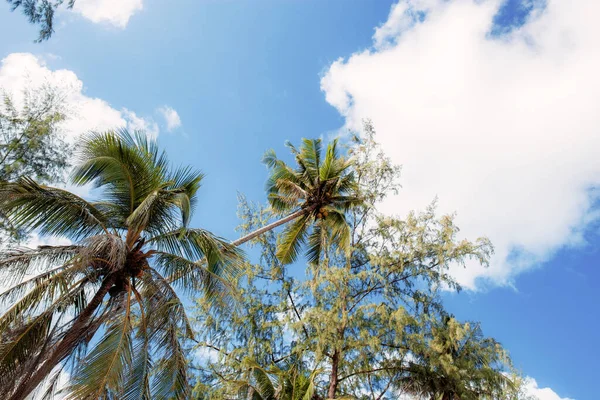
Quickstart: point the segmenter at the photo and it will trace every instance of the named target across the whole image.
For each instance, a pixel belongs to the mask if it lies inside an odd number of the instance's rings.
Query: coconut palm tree
[[[24,400],[36,387],[53,388],[61,370],[65,369],[70,374],[68,398],[169,399],[187,399],[186,355],[181,338],[192,338],[193,334],[183,304],[174,289],[203,290],[221,300],[230,295],[228,281],[238,270],[239,253],[229,243],[205,230],[188,227],[203,175],[189,168],[171,168],[165,155],[143,132],[122,132],[93,133],[82,141],[79,161],[71,180],[74,185],[93,184],[100,200],[88,201],[66,190],[40,185],[28,178],[0,185],[0,208],[16,226],[70,240],[71,244],[6,251],[0,254],[0,273],[8,289],[0,294],[0,399]]]
[[[284,362],[281,367],[273,366],[266,368],[259,366],[256,362],[246,361],[248,367],[244,379],[230,383],[237,393],[238,398],[241,400],[251,399],[256,400],[316,400],[321,398],[316,393],[317,378],[320,370],[309,371],[300,361],[292,362]]]
[[[337,140],[332,141],[327,147],[324,158],[322,152],[322,143],[320,139],[303,139],[299,150],[289,143],[287,144],[295,158],[296,164],[294,169],[278,158],[273,150],[268,151],[262,160],[270,170],[270,177],[267,183],[268,200],[273,211],[282,218],[233,242],[236,246],[246,242],[280,225],[293,221],[285,230],[278,247],[277,256],[284,263],[290,263],[296,260],[300,249],[308,240],[307,256],[310,263],[320,258],[322,246],[326,237],[334,239],[340,248],[345,249],[349,246],[349,228],[345,218],[346,210],[363,202],[355,195],[356,183],[351,169],[352,161],[339,155],[337,149]]]

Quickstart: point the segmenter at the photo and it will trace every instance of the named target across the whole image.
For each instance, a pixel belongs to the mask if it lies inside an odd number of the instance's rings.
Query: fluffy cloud
[[[124,116],[128,121],[127,125],[128,129],[133,131],[140,130],[145,131],[147,135],[154,138],[158,136],[159,130],[158,124],[152,120],[139,117],[133,112],[125,108],[122,111]]]
[[[143,118],[128,109],[117,110],[104,100],[87,96],[83,89],[83,83],[72,70],[50,70],[41,59],[29,53],[13,53],[4,58],[0,64],[0,88],[11,94],[18,104],[24,89],[34,90],[43,85],[47,85],[53,88],[65,99],[65,106],[69,113],[70,118],[64,123],[64,129],[68,137],[72,140],[81,134],[90,131],[99,131],[126,127],[131,130],[143,129],[153,136],[158,135],[158,125],[150,119]]]
[[[362,118],[370,118],[378,132],[378,139],[392,158],[403,166],[402,192],[382,205],[384,211],[399,214],[411,209],[422,209],[438,195],[440,212],[457,212],[457,221],[465,237],[489,236],[497,249],[489,268],[472,265],[454,270],[455,277],[466,287],[475,288],[483,281],[506,285],[518,273],[548,259],[560,246],[581,244],[583,230],[595,217],[592,208],[598,192],[593,190],[600,184],[600,159],[597,154],[600,147],[600,47],[597,41],[600,30],[595,18],[600,12],[600,1],[522,0],[534,9],[524,25],[500,36],[489,35],[501,3],[497,0],[405,0],[393,6],[387,22],[375,30],[373,48],[334,62],[322,77],[321,86],[327,101],[345,117],[347,128],[359,130]]]
[[[80,14],[95,23],[107,23],[122,29],[126,27],[132,15],[139,11],[143,8],[142,0],[76,0],[73,11]]]
[[[537,383],[535,379],[527,377],[526,381],[525,390],[527,395],[532,396],[538,400],[573,400],[568,398],[562,398],[551,389],[549,388],[539,388]]]
[[[157,109],[157,111],[161,114],[165,121],[167,129],[170,132],[180,127],[181,125],[181,120],[179,115],[176,110],[168,106],[164,106]]]

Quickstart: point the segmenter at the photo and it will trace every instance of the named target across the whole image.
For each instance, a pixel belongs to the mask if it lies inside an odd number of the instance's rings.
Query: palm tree
[[[277,256],[284,263],[290,263],[296,260],[301,247],[308,240],[307,254],[309,262],[317,261],[321,254],[321,249],[327,236],[334,239],[340,248],[345,249],[349,246],[349,228],[345,218],[345,212],[352,207],[362,203],[356,195],[356,184],[352,170],[352,160],[339,156],[337,149],[337,140],[332,141],[327,148],[323,159],[321,139],[303,139],[300,150],[288,143],[297,165],[294,169],[278,158],[273,150],[268,151],[262,160],[271,171],[267,184],[268,200],[272,209],[276,214],[284,217],[231,243],[237,246],[290,221],[295,221],[286,228],[278,247]]]
[[[509,399],[517,388],[505,370],[509,363],[508,357],[498,342],[491,338],[484,337],[479,325],[461,324],[451,316],[445,314],[441,320],[434,323],[429,341],[422,344],[412,352],[414,359],[409,362],[405,369],[405,375],[396,382],[400,389],[419,398],[425,398],[431,400],[476,400]]]
[[[66,190],[40,185],[27,178],[0,186],[0,208],[17,226],[49,235],[68,238],[73,244],[6,251],[0,255],[0,271],[10,288],[0,294],[0,304],[3,312],[0,318],[0,399],[22,400],[46,380],[51,388],[63,368],[70,374],[69,398],[170,399],[187,399],[186,354],[180,337],[194,338],[182,301],[174,290],[204,290],[210,295],[226,300],[229,293],[228,281],[238,272],[239,254],[234,247],[207,231],[188,227],[203,175],[188,168],[171,169],[164,153],[142,132],[93,133],[84,139],[79,161],[71,180],[74,185],[93,184],[100,194],[98,201],[87,201]]]
[[[245,378],[232,384],[240,400],[252,399],[255,400],[316,400],[321,398],[316,393],[316,381],[318,374],[322,371],[318,370],[309,371],[301,362],[284,362],[282,367],[272,366],[269,368],[263,368],[256,363],[245,361],[248,365]]]

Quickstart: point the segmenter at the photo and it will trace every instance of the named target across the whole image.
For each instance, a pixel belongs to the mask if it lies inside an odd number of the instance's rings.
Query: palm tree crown
[[[316,400],[320,399],[316,392],[318,374],[323,371],[316,369],[311,371],[302,362],[297,359],[293,359],[281,363],[281,367],[272,365],[268,368],[263,368],[255,362],[251,360],[244,360],[247,368],[243,377],[231,384],[232,389],[237,392],[237,399],[244,400],[250,398],[256,400]]]
[[[194,337],[183,306],[173,287],[191,290],[202,289],[221,298],[228,293],[228,279],[237,273],[239,255],[231,245],[207,231],[188,227],[203,175],[188,168],[171,169],[164,153],[142,132],[93,133],[84,139],[78,165],[71,176],[73,185],[91,184],[101,193],[99,201],[87,201],[66,190],[39,185],[27,178],[0,186],[0,208],[19,227],[37,231],[41,234],[68,238],[73,244],[6,251],[0,255],[0,273],[9,283],[9,289],[0,294],[2,312],[0,320],[0,398],[23,399],[46,380],[48,390],[52,390],[61,370],[66,367],[71,375],[68,397],[75,399],[100,398],[139,399],[182,399],[188,396],[185,354],[180,337]]]
[[[295,158],[296,166],[293,168],[277,157],[273,150],[268,151],[262,159],[271,171],[267,184],[268,201],[275,214],[285,217],[232,243],[238,245],[282,224],[293,220],[294,222],[288,226],[278,247],[277,255],[283,263],[290,263],[296,260],[301,247],[308,241],[307,257],[310,263],[319,260],[324,242],[327,238],[334,238],[340,248],[347,249],[349,245],[349,228],[345,218],[346,210],[363,202],[356,196],[356,184],[352,170],[353,161],[338,155],[337,139],[331,142],[323,155],[321,139],[304,139],[299,149],[289,143],[287,144]]]

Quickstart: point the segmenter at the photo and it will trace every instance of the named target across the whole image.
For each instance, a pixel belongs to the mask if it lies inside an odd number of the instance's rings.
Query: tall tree
[[[54,15],[56,11],[61,5],[65,4],[67,9],[72,9],[75,3],[75,0],[7,0],[12,7],[12,12],[17,9],[21,9],[23,13],[28,19],[30,23],[40,26],[39,36],[36,42],[41,42],[49,39],[54,32]]]
[[[484,238],[474,241],[460,240],[452,216],[436,216],[434,206],[421,213],[411,213],[403,219],[378,215],[375,204],[397,189],[398,168],[389,161],[375,143],[372,126],[368,123],[362,138],[356,137],[349,151],[354,158],[353,170],[356,187],[350,196],[366,199],[364,203],[351,208],[346,214],[350,233],[350,252],[340,249],[336,238],[325,237],[318,257],[306,266],[307,279],[296,279],[288,273],[286,264],[277,256],[279,239],[273,230],[253,240],[260,248],[260,263],[248,265],[238,284],[243,304],[228,315],[216,319],[206,314],[207,305],[200,298],[198,317],[201,326],[200,345],[215,352],[219,361],[206,361],[198,367],[204,372],[204,388],[213,390],[214,398],[236,398],[237,382],[248,382],[254,362],[267,371],[300,356],[309,370],[316,371],[314,398],[344,398],[387,399],[396,398],[409,388],[396,384],[411,377],[410,361],[426,346],[433,344],[432,322],[444,315],[438,292],[443,287],[460,289],[448,273],[449,266],[473,258],[485,264],[492,246]],[[242,201],[240,214],[243,218],[242,229],[250,230],[269,218],[269,211]],[[508,364],[487,364],[491,375],[497,378],[510,369]],[[475,364],[468,364],[470,372],[477,373]]]
[[[1,90],[2,102],[0,106],[0,182],[13,181],[22,176],[28,176],[39,182],[44,183],[61,180],[67,167],[72,148],[65,142],[61,124],[67,117],[68,111],[65,105],[64,97],[60,90],[48,84],[38,86],[28,86],[20,93],[16,93],[20,100],[15,101],[15,96]],[[23,238],[23,233],[10,224],[6,217],[0,213],[0,243],[5,242],[17,241]]]
[[[509,374],[497,373],[511,364],[510,359],[498,342],[491,338],[485,338],[478,323],[460,323],[453,316],[445,314],[433,319],[430,315],[422,316],[429,319],[428,329],[421,342],[412,346],[410,360],[403,366],[406,372],[393,384],[396,388],[420,398],[435,400],[467,400],[513,398],[518,395],[519,385]]]
[[[346,214],[351,208],[362,204],[362,200],[355,195],[355,179],[352,170],[352,160],[339,155],[337,139],[329,143],[323,157],[322,150],[322,143],[320,139],[303,139],[300,150],[288,143],[296,162],[296,167],[292,168],[276,156],[272,149],[265,154],[263,161],[270,169],[270,176],[267,183],[268,201],[275,215],[284,217],[252,232],[233,242],[234,245],[240,245],[285,223],[293,221],[284,231],[278,246],[277,255],[283,263],[290,263],[296,260],[301,247],[308,241],[307,255],[310,262],[316,261],[321,253],[321,246],[326,237],[334,238],[341,248],[348,248],[350,235]]]
[[[230,292],[229,280],[237,274],[239,254],[233,246],[205,230],[188,227],[203,175],[189,168],[172,169],[164,153],[142,131],[132,135],[126,131],[91,134],[83,140],[79,161],[72,175],[73,185],[94,184],[101,194],[98,201],[88,201],[67,191],[39,184],[28,177],[0,185],[0,207],[16,226],[70,239],[74,244],[5,251],[0,254],[0,275],[9,289],[0,294],[0,303],[5,306],[0,319],[0,398],[15,400],[24,399],[46,379],[57,379],[55,372],[70,367],[71,381],[68,398],[171,399],[188,399],[187,363],[181,338],[193,338],[193,333],[182,303],[174,289],[204,290],[209,298],[227,299]]]

